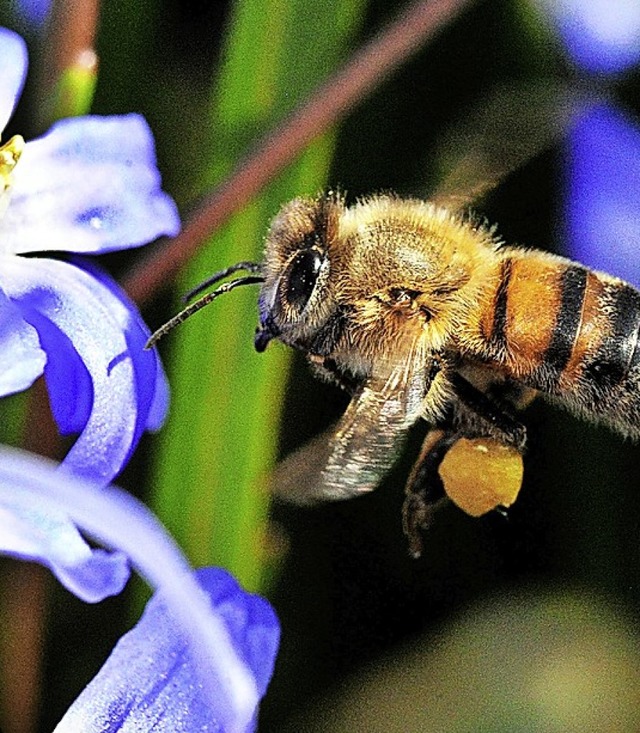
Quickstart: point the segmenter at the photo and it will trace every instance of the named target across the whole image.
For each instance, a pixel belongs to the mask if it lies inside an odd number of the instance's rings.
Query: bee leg
[[[447,432],[438,429],[430,431],[425,440],[419,456],[408,479],[405,489],[406,497],[403,506],[403,530],[408,540],[410,556],[417,559],[421,556],[423,549],[422,532],[430,526],[436,510],[446,499],[443,482],[438,472],[439,466],[450,447],[460,437],[458,433]]]
[[[519,451],[523,451],[526,441],[526,427],[518,421],[503,407],[473,385],[458,373],[454,373],[448,377],[461,404],[488,424],[490,429],[489,435],[515,448]]]

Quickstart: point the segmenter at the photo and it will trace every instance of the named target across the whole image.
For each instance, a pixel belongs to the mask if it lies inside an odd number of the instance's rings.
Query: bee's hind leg
[[[458,433],[446,432],[439,429],[433,429],[427,434],[420,453],[408,479],[405,489],[406,497],[403,506],[403,529],[409,544],[409,551],[412,557],[417,558],[421,556],[423,548],[422,532],[430,527],[435,511],[446,499],[445,489],[438,471],[440,465],[448,450],[459,437]]]
[[[465,413],[464,418],[464,423],[477,423],[472,427],[468,424],[459,432],[464,432],[467,437],[473,435],[491,437],[513,447],[519,451],[523,452],[526,442],[526,427],[511,415],[507,408],[480,390],[458,373],[454,373],[449,376],[449,380]],[[480,425],[477,420],[470,420],[470,415],[477,416],[485,425]],[[459,418],[464,417],[460,413]]]
[[[427,434],[420,455],[413,468],[405,488],[406,497],[403,507],[403,529],[408,539],[410,555],[420,557],[423,548],[422,533],[431,523],[436,510],[446,499],[445,487],[439,471],[446,454],[459,439],[490,438],[494,443],[507,445],[522,455],[526,442],[526,427],[514,418],[509,408],[525,406],[535,394],[532,390],[522,389],[508,385],[512,393],[507,396],[506,389],[500,401],[480,390],[456,371],[446,376],[457,399],[451,406],[451,411],[440,423],[440,427],[432,430]],[[492,451],[488,460],[495,462],[498,454]]]

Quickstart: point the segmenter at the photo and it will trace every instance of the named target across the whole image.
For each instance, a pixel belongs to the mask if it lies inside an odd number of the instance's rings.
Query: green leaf
[[[244,287],[221,299],[181,327],[170,339],[168,369],[172,392],[171,414],[158,442],[153,506],[196,565],[216,563],[227,568],[249,589],[260,589],[268,569],[266,532],[269,498],[263,486],[277,452],[282,395],[286,384],[290,353],[277,344],[260,356],[253,350],[253,335],[257,321],[257,291]],[[302,100],[335,69],[348,52],[350,40],[364,6],[364,0],[338,4],[313,4],[303,0],[239,0],[234,7],[220,71],[212,96],[210,138],[202,154],[203,168],[193,174],[203,181],[203,189],[220,182],[259,138]],[[315,194],[325,186],[334,143],[334,134],[329,132],[317,140],[258,197],[217,234],[191,263],[178,286],[184,293],[217,270],[241,260],[260,260],[266,226],[281,204],[296,195]]]
[[[25,424],[27,413],[27,393],[23,392],[6,397],[0,401],[0,443],[15,446],[19,446],[24,436]]]
[[[87,115],[91,108],[97,80],[97,72],[95,64],[89,62],[85,63],[81,62],[73,65],[64,70],[57,82],[53,91],[53,97],[51,101],[51,119],[60,119],[64,117]]]

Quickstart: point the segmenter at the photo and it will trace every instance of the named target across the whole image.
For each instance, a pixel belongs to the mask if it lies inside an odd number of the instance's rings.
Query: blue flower
[[[640,61],[640,3],[636,0],[538,0],[547,11],[554,22],[569,57],[578,68],[590,73],[601,74],[613,74],[625,71]]]
[[[594,108],[580,117],[573,126],[566,145],[566,183],[565,220],[567,249],[570,255],[594,268],[610,273],[640,287],[640,259],[638,255],[638,243],[640,239],[640,125],[629,116],[609,104]]]
[[[54,568],[65,567],[77,591],[96,587],[101,576],[108,579],[119,565],[125,572],[128,561],[158,590],[137,627],[122,638],[104,667],[76,701],[56,730],[61,731],[199,731],[243,733],[254,729],[257,707],[271,677],[279,639],[279,625],[268,602],[244,592],[225,571],[210,569],[199,571],[197,581],[183,556],[154,516],[131,496],[113,487],[98,487],[82,479],[66,475],[48,461],[0,446],[0,551],[34,558]],[[92,549],[90,558],[78,543],[67,544],[70,529],[87,535],[110,549]]]
[[[11,138],[0,150],[0,368],[0,396],[26,389],[41,373],[45,375],[53,413],[62,433],[80,434],[63,463],[63,469],[104,484],[120,473],[144,429],[156,429],[161,423],[169,400],[166,380],[156,354],[141,348],[149,334],[132,303],[108,276],[78,259],[63,262],[58,256],[23,257],[33,253],[95,254],[141,245],[163,234],[176,235],[180,225],[174,202],[161,190],[151,133],[140,115],[74,118],[58,122],[44,137],[24,144],[21,138]],[[6,125],[20,92],[26,72],[26,49],[20,36],[0,28],[0,130]]]
[[[156,595],[150,602],[138,625],[120,640],[104,666],[71,707],[56,729],[56,733],[101,733],[119,731],[151,731],[162,725],[161,730],[217,733],[229,730],[223,719],[205,701],[202,688],[194,674],[194,658],[182,633],[169,614],[160,596]],[[259,696],[263,696],[271,676],[278,642],[278,626],[273,610],[263,598],[245,593],[231,575],[217,568],[207,568],[196,572],[200,585],[206,590],[213,608],[220,614],[234,646],[253,673]],[[241,729],[252,730],[255,723],[253,719]]]
[[[637,121],[608,101],[587,108],[577,115],[569,131],[564,151],[565,196],[563,217],[564,235],[564,250],[569,256],[597,269],[613,274],[640,287],[640,272],[637,243],[640,236],[640,127]],[[567,54],[580,72],[600,74],[602,82],[640,62],[640,4],[635,0],[597,0],[588,3],[581,0],[541,1],[556,24]]]

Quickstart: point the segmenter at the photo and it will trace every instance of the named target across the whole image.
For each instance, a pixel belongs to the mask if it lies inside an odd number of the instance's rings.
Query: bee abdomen
[[[511,377],[555,397],[582,413],[608,423],[622,432],[640,437],[640,292],[619,280],[595,273],[582,266],[545,255],[529,254],[523,257],[512,257],[503,261],[499,285],[495,292],[492,317],[489,323],[485,322],[485,333],[491,348],[496,350]]]

